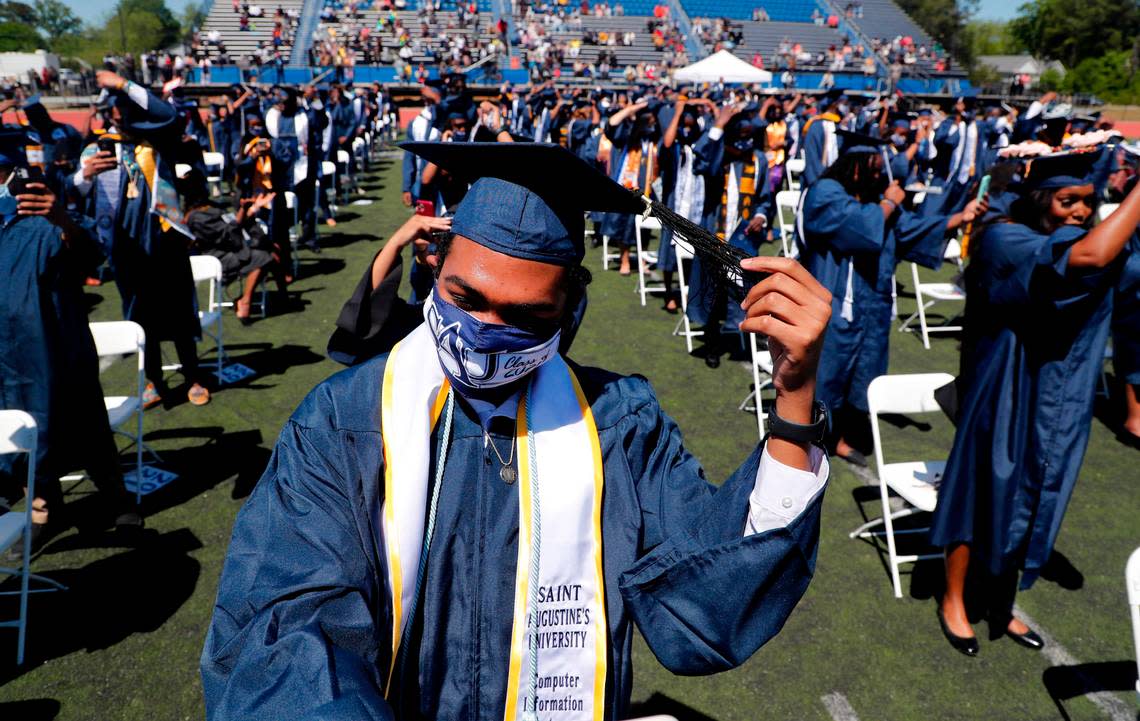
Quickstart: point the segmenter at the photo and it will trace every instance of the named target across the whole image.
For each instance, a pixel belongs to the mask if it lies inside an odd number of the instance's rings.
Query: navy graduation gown
[[[391,612],[380,518],[383,498],[380,396],[385,355],[333,376],[315,389],[285,425],[265,474],[238,516],[201,665],[208,717],[215,720],[262,718],[357,719],[501,719],[507,682],[518,537],[518,488],[499,479],[499,462],[485,444],[481,426],[464,402],[457,403],[432,547],[403,681],[390,706],[381,696],[391,660]],[[709,484],[646,380],[575,367],[598,427],[606,480],[603,511],[605,601],[608,625],[607,719],[617,720],[627,711],[631,689],[631,646],[634,623],[665,667],[682,674],[706,674],[738,666],[779,630],[813,575],[822,492],[790,526],[743,538],[760,447],[719,490]],[[504,449],[511,439],[492,431],[492,441]]]
[[[174,230],[163,230],[158,216],[151,212],[151,190],[145,181],[139,180],[139,191],[135,197],[129,197],[130,174],[123,168],[120,174],[119,204],[109,256],[122,302],[123,317],[138,323],[145,329],[148,342],[201,336],[196,295],[188,254],[189,238]],[[158,156],[158,174],[171,184],[175,184],[173,159],[181,142],[181,119],[172,107],[148,92],[148,107],[144,110],[135,105],[124,93],[117,100],[122,105],[131,104],[130,113],[125,113],[124,130],[133,138],[150,142]],[[120,151],[124,156],[135,153],[136,143],[124,138]]]
[[[645,143],[633,140],[632,133],[634,122],[630,119],[616,126],[610,125],[607,121],[603,125],[603,132],[612,144],[610,155],[610,177],[620,183],[626,158],[635,142],[652,154],[658,167],[653,169],[655,176],[660,170],[660,141],[652,141]],[[612,242],[622,247],[635,246],[636,240],[634,236],[636,230],[635,217],[628,213],[606,212],[603,219],[602,232]],[[647,154],[643,153],[639,167],[637,183],[639,188],[645,191],[653,179],[647,178]]]
[[[1087,232],[1078,227],[1063,227],[1048,236],[1019,224],[995,222],[981,232],[966,272],[967,302],[959,391],[961,397],[956,435],[939,490],[930,538],[937,547],[962,542],[971,544],[971,557],[994,576],[1022,568],[1022,588],[1031,586],[1050,555],[1088,443],[1096,383],[1100,375],[1111,313],[1111,291],[1120,274],[1120,261],[1106,269],[1069,268],[1069,249]]]
[[[846,404],[867,413],[867,389],[872,379],[887,372],[889,339],[893,317],[892,282],[898,262],[906,260],[934,269],[940,266],[945,246],[945,216],[922,216],[901,209],[885,221],[879,203],[859,203],[836,181],[825,177],[809,189],[803,207],[803,238],[799,239],[802,263],[815,278],[832,293],[832,312],[817,374],[817,395],[834,413]],[[844,318],[844,305],[847,294],[848,269],[852,267],[850,320]]]
[[[762,150],[754,150],[751,161],[756,168],[754,188],[755,193],[749,196],[748,218],[744,217],[745,193],[738,193],[737,222],[730,233],[726,227],[727,243],[745,252],[749,257],[758,255],[759,247],[772,223],[775,209],[774,197],[768,182],[768,169],[766,156]],[[716,234],[720,228],[725,194],[727,166],[724,151],[724,136],[714,140],[708,131],[694,145],[694,171],[705,176],[705,193],[701,226]],[[713,315],[717,301],[717,281],[707,276],[700,257],[695,255],[691,266],[687,314],[691,322],[707,324]],[[735,332],[745,315],[737,303],[727,302],[725,310],[725,327]],[[768,219],[766,229],[759,234],[746,233],[749,220],[761,215]],[[744,176],[744,161],[735,161],[738,183]]]
[[[803,157],[805,161],[805,168],[801,179],[802,185],[805,190],[816,182],[827,169],[828,165],[824,159],[824,154],[826,139],[825,121],[831,121],[838,126],[840,119],[835,114],[825,113],[813,119],[808,127],[803,139]]]
[[[1130,241],[1130,253],[1121,272],[1120,278],[1114,293],[1112,325],[1113,363],[1117,378],[1130,385],[1140,385],[1140,236],[1134,235]]]
[[[25,410],[37,423],[36,479],[38,496],[47,498],[58,490],[58,478],[64,473],[82,465],[99,481],[115,471],[116,457],[98,375],[98,360],[89,327],[82,278],[99,253],[93,240],[65,247],[59,229],[41,217],[18,217],[0,225],[0,272],[5,282],[0,285],[3,301],[0,308],[0,408]],[[25,477],[13,475],[16,455],[0,455],[0,489],[17,499],[22,493]]]

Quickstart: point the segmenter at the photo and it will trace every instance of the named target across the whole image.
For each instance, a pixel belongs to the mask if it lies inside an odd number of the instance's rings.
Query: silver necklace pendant
[[[501,478],[506,484],[510,485],[514,484],[517,479],[517,473],[516,469],[510,466],[505,465],[500,468],[499,474]]]

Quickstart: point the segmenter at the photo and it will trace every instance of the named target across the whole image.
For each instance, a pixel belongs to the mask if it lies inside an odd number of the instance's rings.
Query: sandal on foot
[[[148,382],[145,386],[141,400],[144,410],[152,408],[162,403],[162,397],[157,391],[155,386],[152,382]]]
[[[205,387],[200,384],[196,383],[191,386],[188,392],[187,396],[190,403],[195,406],[205,406],[210,400],[210,393]]]

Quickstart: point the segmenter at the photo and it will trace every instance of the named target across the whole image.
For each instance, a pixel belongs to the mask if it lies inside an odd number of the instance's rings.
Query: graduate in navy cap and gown
[[[49,521],[54,531],[64,525],[60,476],[84,467],[119,526],[139,526],[143,523],[126,491],[100,385],[98,360],[88,324],[87,305],[82,291],[85,273],[102,255],[86,224],[68,212],[45,184],[28,181],[24,130],[0,131],[0,266],[4,273],[0,313],[0,408],[24,410],[37,421],[32,537],[35,549],[47,540]],[[26,457],[14,454],[0,455],[0,499],[11,506],[25,494]],[[14,196],[17,178],[26,189]],[[11,549],[22,555],[22,544]]]
[[[695,170],[704,176],[704,192],[702,226],[723,241],[751,256],[758,255],[760,244],[765,240],[775,211],[774,196],[769,187],[767,158],[762,148],[757,146],[754,122],[757,107],[754,103],[726,105],[719,110],[714,125],[694,144]],[[693,258],[687,310],[690,321],[704,326],[705,364],[714,369],[720,364],[722,324],[726,332],[736,332],[744,316],[738,305],[730,301],[719,278],[709,272],[701,257]]]
[[[938,154],[935,164],[936,183],[942,188],[942,195],[927,198],[923,205],[923,212],[931,214],[945,214],[960,212],[969,201],[976,183],[987,171],[991,158],[987,142],[988,134],[976,117],[976,98],[968,96],[957,99],[954,115],[944,120],[937,128],[934,139]]]
[[[48,186],[57,198],[65,199],[69,188],[69,180],[76,170],[78,159],[83,146],[83,137],[76,128],[68,124],[54,121],[40,100],[40,96],[36,95],[25,99],[22,108],[30,126],[38,136],[43,148],[42,164]]]
[[[1044,641],[1012,614],[1016,590],[1030,588],[1050,556],[1081,467],[1089,436],[1095,390],[1101,374],[1110,321],[1113,290],[1120,280],[1128,244],[1140,222],[1140,191],[1132,190],[1115,213],[1090,230],[1095,213],[1094,171],[1099,151],[1037,156],[1026,163],[1016,199],[1005,213],[992,213],[976,231],[965,276],[967,295],[956,436],[940,483],[930,536],[933,544],[946,549],[946,590],[937,613],[945,636],[960,652],[975,656],[980,648],[967,616],[969,610],[985,612],[994,638],[1006,633],[1021,645],[1040,650]],[[968,570],[984,592],[985,609],[967,609],[964,598]]]
[[[906,192],[891,176],[884,140],[839,130],[843,146],[839,160],[806,192],[798,236],[800,257],[806,268],[831,292],[833,309],[819,372],[818,396],[833,413],[832,441],[837,455],[858,465],[866,465],[864,454],[869,451],[867,389],[872,379],[887,372],[889,339],[895,314],[892,283],[898,262],[911,261],[936,270],[941,264],[949,233],[972,219],[985,204],[974,202],[965,212],[947,216],[923,216],[902,207]]]
[[[111,96],[115,121],[114,163],[107,163],[106,152],[100,145],[90,145],[81,156],[81,168],[74,177],[77,190],[87,199],[98,230],[109,236],[109,256],[121,297],[124,318],[140,323],[147,335],[145,404],[149,407],[159,404],[167,389],[162,369],[161,341],[173,341],[187,388],[187,399],[194,405],[204,405],[210,398],[198,365],[196,340],[201,334],[197,311],[196,293],[187,252],[192,237],[185,225],[180,199],[176,190],[172,157],[179,156],[184,124],[173,108],[142,87],[106,70],[97,72],[97,83]],[[106,187],[99,177],[109,171],[117,174],[117,187]]]
[[[848,97],[841,89],[831,89],[819,101],[820,112],[809,119],[803,127],[801,144],[805,167],[801,180],[802,186],[805,190],[817,181],[828,167],[838,159],[839,145],[836,130],[849,112]]]
[[[473,184],[433,259],[438,278],[421,323],[390,351],[320,383],[285,424],[267,470],[238,516],[201,662],[207,718],[526,719],[557,716],[571,721],[626,718],[632,689],[631,650],[635,625],[662,664],[678,674],[707,674],[737,666],[777,632],[806,588],[814,566],[827,457],[816,444],[826,419],[813,399],[814,370],[828,311],[826,293],[794,260],[750,258],[744,268],[771,275],[750,290],[745,331],[767,333],[776,361],[776,413],[783,423],[719,489],[709,484],[646,380],[578,366],[557,349],[589,280],[582,265],[584,208],[638,213],[642,201],[561,148],[517,143],[406,146]],[[414,235],[433,229],[415,218]]]
[[[1140,237],[1134,235],[1130,243],[1130,253],[1114,293],[1112,327],[1113,364],[1117,379],[1123,386],[1125,401],[1125,417],[1120,438],[1135,447],[1140,447]]]
[[[703,209],[705,198],[705,176],[698,167],[700,161],[693,146],[702,135],[699,110],[702,105],[716,107],[706,99],[690,99],[684,94],[680,94],[667,118],[659,159],[662,183],[662,202],[670,209],[694,223],[700,224],[704,216]],[[677,269],[677,260],[671,228],[663,225],[657,267],[662,274],[665,291],[665,310],[676,314],[680,300],[673,292],[673,276]]]
[[[655,97],[629,105],[613,114],[604,125],[604,133],[612,145],[610,152],[610,177],[626,189],[638,189],[646,195],[651,195],[653,183],[660,174],[659,146],[660,130],[656,113],[660,103]],[[631,275],[630,257],[631,247],[635,245],[636,226],[632,215],[611,212],[606,215],[602,228],[602,233],[621,249],[619,272],[623,275]]]

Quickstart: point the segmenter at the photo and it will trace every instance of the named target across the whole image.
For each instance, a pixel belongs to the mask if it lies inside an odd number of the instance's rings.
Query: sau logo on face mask
[[[561,332],[556,332],[548,339],[525,330],[511,326],[485,323],[444,300],[434,290],[425,306],[425,318],[435,338],[438,354],[443,372],[459,390],[492,388],[508,384],[524,377],[549,360],[557,353]]]

